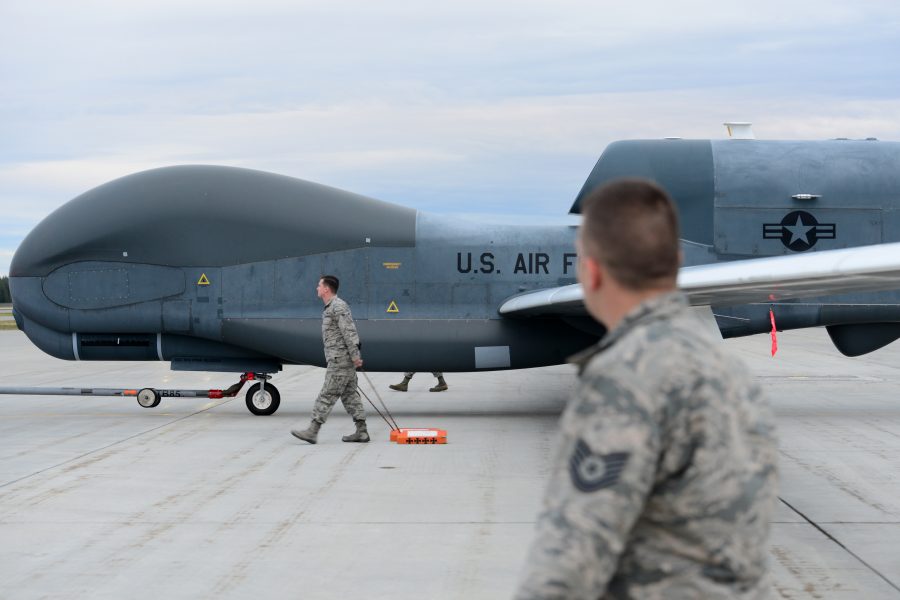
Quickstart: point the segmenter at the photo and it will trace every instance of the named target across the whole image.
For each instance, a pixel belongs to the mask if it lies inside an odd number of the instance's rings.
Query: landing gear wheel
[[[161,397],[158,391],[151,388],[142,388],[137,395],[137,400],[140,406],[147,408],[152,408],[158,406],[160,403]]]
[[[265,383],[264,390],[260,393],[261,384],[257,383],[250,387],[246,395],[246,404],[249,411],[255,415],[262,416],[267,416],[275,413],[280,404],[280,394],[275,386]]]

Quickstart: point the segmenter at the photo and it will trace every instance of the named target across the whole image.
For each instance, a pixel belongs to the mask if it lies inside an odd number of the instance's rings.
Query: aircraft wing
[[[884,244],[785,256],[740,260],[684,267],[679,271],[678,286],[695,306],[712,305],[725,306],[763,302],[774,302],[798,298],[826,296],[849,292],[874,291],[900,288],[900,243]],[[511,297],[502,304],[498,311],[505,316],[570,316],[586,314],[580,284],[573,284],[554,288],[536,290]]]

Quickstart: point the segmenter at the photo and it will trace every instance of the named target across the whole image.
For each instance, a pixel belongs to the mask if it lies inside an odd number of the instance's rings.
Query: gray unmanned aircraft
[[[524,368],[558,364],[603,336],[604,330],[586,314],[575,278],[574,226],[496,226],[441,217],[294,178],[246,169],[216,166],[174,166],[128,175],[83,193],[45,218],[23,241],[11,263],[10,282],[16,322],[34,344],[52,356],[70,360],[157,360],[171,362],[171,369],[241,373],[241,381],[219,395],[234,395],[246,379],[262,379],[247,394],[247,407],[255,414],[273,414],[280,404],[278,390],[266,381],[285,364],[324,365],[320,328],[322,305],[313,291],[321,274],[336,274],[341,280],[340,295],[350,303],[361,336],[367,369],[375,371],[463,371]],[[694,304],[710,306],[724,338],[770,331],[772,309],[780,329],[826,326],[837,348],[850,356],[872,351],[900,337],[900,292],[872,292],[900,285],[900,244],[883,244],[900,240],[900,143],[868,141],[665,140],[621,140],[606,147],[570,211],[577,214],[583,198],[606,181],[624,176],[654,179],[672,194],[681,213],[684,265],[678,281]],[[144,407],[158,405],[161,392],[148,388],[137,398]]]

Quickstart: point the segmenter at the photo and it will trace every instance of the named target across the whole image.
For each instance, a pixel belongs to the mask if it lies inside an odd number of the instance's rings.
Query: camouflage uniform
[[[404,375],[405,378],[411,379],[415,373],[416,372],[405,372]],[[439,378],[443,377],[443,372],[432,372],[432,374],[435,378]]]
[[[365,420],[366,414],[358,392],[357,375],[353,361],[360,358],[360,342],[348,303],[336,296],[323,308],[322,331],[327,367],[325,381],[313,408],[312,419],[323,425],[339,397],[345,408],[355,421]]]
[[[768,598],[767,540],[777,494],[775,420],[761,391],[743,364],[727,354],[722,343],[694,317],[681,293],[658,295],[635,309],[596,346],[572,358],[581,366],[580,385],[561,418],[561,438],[524,575],[516,599],[550,598]]]

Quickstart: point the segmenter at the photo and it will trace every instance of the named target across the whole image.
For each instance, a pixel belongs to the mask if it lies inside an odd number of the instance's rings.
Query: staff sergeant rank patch
[[[594,453],[584,440],[579,439],[576,443],[574,451],[570,459],[569,466],[570,475],[574,486],[582,492],[591,493],[612,486],[617,482],[630,454],[626,452],[616,452],[603,455]]]

